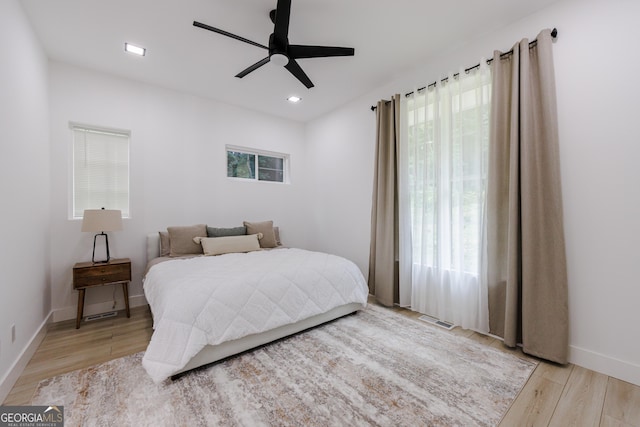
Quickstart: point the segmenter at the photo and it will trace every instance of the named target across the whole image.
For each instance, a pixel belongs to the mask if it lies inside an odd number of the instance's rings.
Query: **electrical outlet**
[[[12,343],[14,343],[16,338],[15,325],[16,324],[12,324],[11,327],[11,337]]]

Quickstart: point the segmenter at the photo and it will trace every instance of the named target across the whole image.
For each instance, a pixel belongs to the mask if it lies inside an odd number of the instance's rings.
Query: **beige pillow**
[[[161,231],[159,232],[160,240],[160,255],[161,257],[165,257],[170,256],[170,244],[169,233],[166,231]]]
[[[200,243],[205,255],[217,255],[231,253],[240,253],[260,250],[259,239],[259,235],[255,234],[251,235],[229,236],[211,238],[197,237],[193,238],[194,242]]]
[[[207,237],[206,224],[197,224],[199,225],[188,226],[168,227],[167,229],[171,245],[170,252],[170,256],[174,257],[178,256],[203,253],[202,246],[193,241],[193,237]]]
[[[249,235],[261,233],[263,234],[263,238],[259,240],[260,247],[265,248],[273,248],[278,246],[273,226],[273,221],[254,222],[250,222],[244,221],[243,224],[247,229],[247,234]]]

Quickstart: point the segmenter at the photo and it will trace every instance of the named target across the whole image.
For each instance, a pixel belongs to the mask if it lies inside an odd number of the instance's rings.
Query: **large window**
[[[288,182],[288,166],[289,156],[285,154],[255,150],[239,147],[235,147],[227,146],[227,176],[233,178],[237,178],[253,180],[284,183]]]
[[[108,129],[75,124],[71,124],[73,139],[73,168],[71,214],[71,218],[82,218],[85,209],[98,209],[103,208],[120,210],[125,218],[130,216],[129,203],[129,153],[130,133],[126,131]]]
[[[400,174],[401,186],[401,212],[404,229],[410,229],[410,237],[402,240],[404,266],[410,265],[410,284],[412,309],[452,323],[485,330],[488,317],[482,262],[486,255],[483,237],[486,233],[485,208],[488,156],[491,77],[487,67],[482,66],[477,70],[460,76],[413,94],[404,100]]]
[[[488,157],[490,82],[479,75],[474,78],[457,79],[445,85],[427,89],[424,93],[417,94],[406,100],[406,137],[409,195],[413,234],[413,252],[419,262],[429,266],[478,275],[479,269],[483,214]]]

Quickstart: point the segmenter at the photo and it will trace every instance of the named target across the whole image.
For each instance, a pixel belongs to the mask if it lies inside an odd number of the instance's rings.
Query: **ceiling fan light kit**
[[[242,37],[197,21],[192,22],[194,26],[204,29],[268,50],[269,55],[265,58],[250,66],[236,75],[237,78],[242,78],[269,62],[285,68],[304,85],[309,89],[315,86],[299,65],[295,59],[343,56],[353,56],[355,52],[354,48],[323,46],[299,45],[290,45],[288,38],[291,0],[278,0],[276,9],[271,11],[269,15],[274,25],[274,32],[270,35],[268,47]]]
[[[286,55],[278,53],[274,53],[269,57],[271,63],[280,67],[283,67],[287,65],[289,61],[289,59]]]

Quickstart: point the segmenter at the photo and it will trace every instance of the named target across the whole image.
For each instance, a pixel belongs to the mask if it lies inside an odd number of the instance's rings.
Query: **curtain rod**
[[[428,85],[417,89],[418,92],[437,85],[438,81],[436,81]],[[480,67],[482,63],[479,63],[471,67],[465,69],[464,72],[467,73],[471,71]],[[551,35],[553,39],[557,38],[558,32],[556,28],[552,28]],[[501,58],[507,57],[513,53],[513,49],[508,51],[501,54],[500,57]],[[537,43],[537,39],[532,40],[534,41],[529,42],[529,48],[534,47]],[[445,77],[439,81],[443,83],[448,81],[449,77]],[[404,96],[407,97],[413,94],[414,90],[405,94]],[[491,58],[486,61],[487,65],[493,61],[493,58]],[[378,108],[375,106],[371,106],[371,111],[374,111]],[[460,73],[456,73],[451,77],[455,78],[458,77]]]

